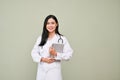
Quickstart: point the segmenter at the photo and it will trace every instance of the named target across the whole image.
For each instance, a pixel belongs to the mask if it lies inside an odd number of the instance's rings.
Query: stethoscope
[[[59,39],[58,38],[58,43],[61,43],[59,42],[63,43],[63,38],[62,40],[61,35]]]

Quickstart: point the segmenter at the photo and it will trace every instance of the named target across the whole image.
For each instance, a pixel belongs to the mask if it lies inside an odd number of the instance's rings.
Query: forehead
[[[48,22],[54,22],[56,21],[52,18],[50,18],[49,17]]]

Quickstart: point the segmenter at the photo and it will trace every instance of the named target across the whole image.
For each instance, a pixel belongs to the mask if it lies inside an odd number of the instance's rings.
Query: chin
[[[55,31],[49,31],[49,33],[53,33]]]

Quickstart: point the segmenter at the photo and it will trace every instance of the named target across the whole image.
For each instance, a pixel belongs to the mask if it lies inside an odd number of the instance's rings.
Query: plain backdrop
[[[47,15],[51,14],[55,15],[58,19],[60,27],[59,26],[60,33],[61,33],[66,36],[70,44],[74,51],[73,56],[70,61],[67,62],[63,61],[62,66],[62,68],[63,80],[120,80],[120,0],[0,0],[0,80],[35,80],[36,75],[37,71],[37,64],[32,61],[31,52],[32,49],[38,36],[41,35],[44,20]]]

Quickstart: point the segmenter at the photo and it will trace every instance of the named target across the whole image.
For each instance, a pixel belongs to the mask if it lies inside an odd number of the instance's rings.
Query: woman
[[[62,80],[61,69],[61,61],[64,60],[69,60],[72,56],[73,51],[70,46],[67,40],[64,36],[60,34],[58,29],[59,27],[58,21],[56,17],[53,15],[48,15],[45,20],[44,23],[43,29],[42,36],[38,37],[38,38],[35,44],[31,53],[31,55],[33,59],[33,61],[37,62],[38,64],[37,75],[36,80]],[[51,46],[56,43],[57,44],[61,44],[65,45],[61,47],[63,47],[63,52],[59,52]]]

